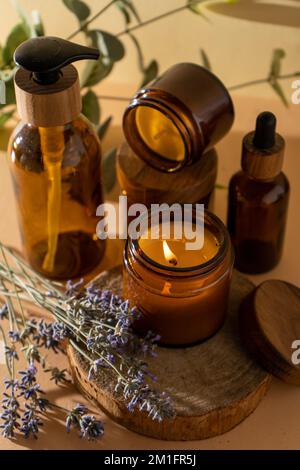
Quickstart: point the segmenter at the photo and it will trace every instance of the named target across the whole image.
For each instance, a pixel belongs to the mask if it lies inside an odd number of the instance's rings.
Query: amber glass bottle
[[[286,176],[281,170],[283,161],[284,141],[280,135],[275,133],[276,119],[272,113],[264,112],[259,115],[257,119],[256,130],[246,135],[243,141],[242,162],[242,170],[235,174],[230,181],[229,194],[228,227],[235,250],[235,265],[240,271],[254,274],[266,272],[274,268],[280,260],[282,253],[287,215],[289,196],[289,183]]]
[[[99,262],[104,252],[104,242],[99,240],[96,235],[96,208],[102,203],[101,184],[101,155],[100,144],[92,125],[80,114],[82,106],[77,69],[70,62],[82,59],[96,59],[100,56],[97,50],[78,45],[53,37],[44,37],[28,40],[18,47],[15,53],[15,63],[20,66],[15,76],[15,85],[17,105],[22,122],[16,128],[11,138],[9,149],[9,160],[16,196],[20,226],[25,254],[35,270],[50,278],[57,279],[67,279],[79,277],[92,270]]]
[[[104,248],[103,241],[98,240],[95,231],[97,222],[96,217],[96,210],[102,199],[100,180],[101,158],[99,143],[92,127],[84,117],[80,117],[63,127],[64,151],[60,165],[59,197],[60,201],[55,209],[58,213],[58,230],[53,265],[47,265],[46,259],[51,244],[49,240],[49,231],[52,227],[48,212],[49,208],[49,176],[45,161],[45,156],[41,149],[41,136],[40,129],[29,124],[20,123],[11,137],[9,152],[10,167],[15,190],[21,234],[25,252],[31,265],[38,271],[48,277],[59,279],[64,279],[78,277],[93,269],[99,262],[103,254]],[[47,132],[51,134],[51,128],[47,128]]]

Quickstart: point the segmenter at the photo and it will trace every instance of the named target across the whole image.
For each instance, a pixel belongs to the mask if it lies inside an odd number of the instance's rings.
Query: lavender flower
[[[137,408],[141,411],[147,411],[149,417],[160,422],[166,419],[170,419],[174,418],[174,411],[170,397],[169,398],[165,392],[158,392],[153,390],[147,385],[138,390],[130,390],[130,386],[124,394],[128,399],[130,396],[130,400],[128,406],[129,411],[133,412]]]
[[[96,440],[100,438],[101,438],[104,433],[104,428],[102,422],[91,415],[86,415],[81,418],[80,423],[80,436],[89,440]]]
[[[3,411],[0,415],[0,417],[3,422],[0,426],[2,430],[2,435],[7,438],[15,438],[15,433],[20,427],[19,421],[20,417],[19,412],[20,405],[19,402],[15,396],[15,391],[18,387],[18,382],[14,380],[6,380],[5,383],[6,390],[10,389],[10,394],[5,391],[3,395],[2,406]]]
[[[25,370],[18,371],[20,372],[18,373],[22,376],[21,381],[21,385],[27,387],[29,386],[30,388],[36,381],[36,377],[37,371],[36,367],[32,364]]]
[[[67,416],[66,421],[66,426],[67,432],[70,432],[72,426],[80,431],[80,436],[87,439],[91,440],[95,440],[101,437],[104,432],[104,428],[102,422],[96,419],[94,416],[86,414],[88,409],[83,405],[77,404],[70,412]]]
[[[20,387],[19,387],[21,391],[20,396],[24,396],[25,400],[30,400],[28,399],[37,400],[39,396],[39,394],[45,393],[40,389],[40,385],[38,384],[34,384],[36,385],[20,385]]]
[[[66,428],[68,433],[69,433],[73,425],[75,428],[80,428],[80,421],[81,417],[87,413],[87,409],[84,405],[80,404],[77,404],[69,413],[66,418]]]
[[[68,331],[66,327],[61,323],[57,322],[53,323],[47,323],[42,319],[37,326],[37,330],[34,336],[34,340],[35,340],[38,346],[43,347],[47,349],[52,349],[56,354],[58,351],[62,352],[62,350],[59,343],[68,336]]]
[[[74,283],[72,280],[67,281],[66,286],[65,294],[68,298],[69,297],[77,296],[80,291],[82,286],[83,286],[84,280],[83,278],[78,281]]]
[[[94,360],[90,367],[88,375],[88,380],[92,380],[92,378],[96,376],[99,371],[99,369],[105,367],[103,368],[108,367],[108,364],[101,358]]]
[[[37,435],[39,431],[39,427],[43,425],[43,423],[40,419],[37,412],[36,405],[37,404],[25,404],[25,411],[22,418],[22,425],[20,429],[26,439],[30,437],[31,436],[37,439]]]
[[[12,360],[14,359],[18,360],[19,358],[17,352],[15,348],[15,346],[5,346],[5,353],[8,359]]]
[[[0,320],[3,320],[8,318],[8,306],[9,305],[5,304],[0,308]]]
[[[20,427],[19,421],[20,415],[15,411],[11,409],[7,408],[0,416],[4,423],[0,425],[1,430],[2,428],[2,433],[3,437],[8,438],[10,439],[15,437],[15,433]]]
[[[14,391],[18,388],[19,384],[20,383],[16,380],[12,379],[7,379],[5,380],[4,381],[5,389],[8,390],[8,389],[12,389],[12,391]]]
[[[19,342],[21,338],[20,337],[20,333],[18,332],[13,331],[9,331],[8,335],[10,339],[13,343],[15,343]]]

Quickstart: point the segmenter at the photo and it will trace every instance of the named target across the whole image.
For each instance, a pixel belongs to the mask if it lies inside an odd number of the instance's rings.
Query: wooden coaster
[[[293,344],[296,340],[300,340],[300,289],[293,285],[283,281],[273,280],[263,282],[255,290],[243,303],[241,307],[240,319],[241,333],[245,344],[249,350],[257,359],[264,368],[282,380],[291,384],[300,385],[300,364],[294,364],[292,360],[293,350]]]
[[[148,165],[134,153],[125,141],[119,148],[117,158],[117,175],[121,188],[127,192],[128,201],[128,205],[135,203],[142,203],[148,206],[155,203],[165,203],[172,204],[178,201],[182,204],[187,203],[194,203],[201,202],[208,205],[209,198],[214,189],[217,175],[218,157],[215,148],[204,154],[198,162],[190,166],[185,167],[178,172],[172,173],[164,173],[153,168]]]
[[[89,381],[87,377],[88,365],[70,346],[68,353],[75,382],[84,394],[98,404],[103,411],[116,421],[129,429],[150,437],[168,440],[198,440],[221,434],[231,429],[248,416],[256,407],[268,389],[271,376],[253,361],[241,343],[238,330],[238,311],[240,303],[253,289],[253,284],[235,271],[233,278],[228,317],[222,329],[212,338],[198,345],[187,348],[158,348],[158,358],[149,359],[150,370],[158,377],[156,387],[172,396],[177,414],[175,420],[158,423],[153,421],[143,412],[130,413],[122,399],[116,397],[113,392],[115,384],[105,372],[100,374],[96,381]],[[122,291],[122,278],[121,267],[102,273],[96,280],[96,285],[102,289],[109,289],[120,295]]]

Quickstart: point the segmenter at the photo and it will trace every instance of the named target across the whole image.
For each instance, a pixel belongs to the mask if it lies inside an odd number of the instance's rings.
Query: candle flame
[[[163,249],[165,258],[168,262],[174,266],[176,266],[178,262],[176,255],[172,252],[167,242],[164,239],[163,244]]]

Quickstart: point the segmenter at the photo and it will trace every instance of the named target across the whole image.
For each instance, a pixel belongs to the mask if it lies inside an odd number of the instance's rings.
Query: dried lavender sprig
[[[119,385],[123,387],[125,395],[129,400],[129,391],[137,395],[139,391],[142,393],[145,377],[150,376],[146,363],[132,353],[135,351],[153,354],[151,340],[150,344],[142,340],[138,340],[131,330],[131,324],[134,317],[134,310],[130,311],[127,303],[109,293],[104,293],[90,286],[86,293],[79,297],[71,284],[70,298],[60,292],[56,287],[52,288],[50,281],[40,281],[36,284],[28,280],[25,262],[20,262],[23,280],[20,276],[20,269],[17,273],[6,269],[0,264],[0,276],[6,281],[12,278],[18,290],[17,295],[21,296],[20,292],[23,288],[23,296],[30,300],[47,309],[72,332],[74,344],[82,344],[81,350],[87,350],[91,366],[96,373],[99,368],[105,366],[118,375]],[[27,346],[27,352],[33,357],[37,350],[32,346]],[[46,288],[51,291],[51,297],[47,295]],[[14,259],[18,258],[10,252]],[[158,416],[155,411],[152,416]],[[134,402],[138,402],[135,395]]]
[[[33,437],[37,439],[40,428],[44,424],[41,418],[43,413],[49,409],[57,408],[66,414],[66,423],[70,421],[70,416],[78,415],[78,428],[80,432],[80,436],[89,439],[97,439],[103,435],[103,424],[92,415],[89,415],[87,408],[82,405],[77,405],[72,411],[50,402],[43,397],[44,393],[40,388],[36,377],[37,369],[34,365],[30,365],[25,371],[19,371],[20,376],[20,380],[6,380],[4,396],[2,403],[3,411],[0,416],[3,422],[0,426],[3,437],[12,438],[16,436],[16,432],[21,432],[25,438]],[[24,408],[24,412],[21,414],[20,399],[23,399]]]

